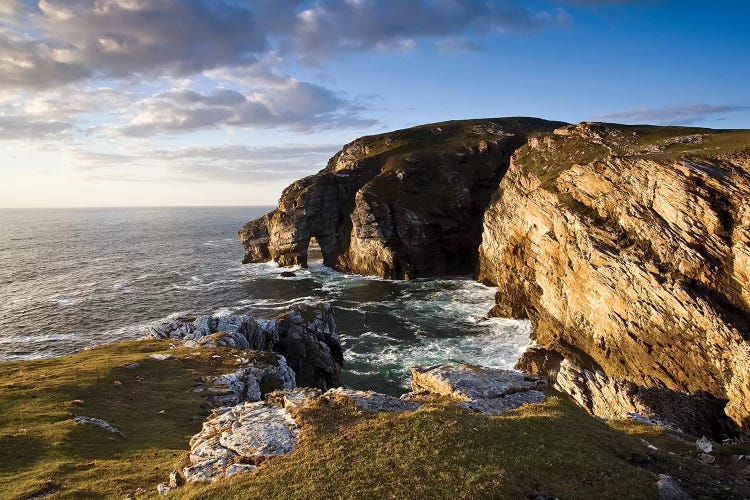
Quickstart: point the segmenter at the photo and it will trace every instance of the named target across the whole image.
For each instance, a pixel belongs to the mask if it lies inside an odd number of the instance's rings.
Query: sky
[[[637,0],[0,0],[0,208],[48,207],[274,205],[286,184],[319,170],[339,148],[360,136],[443,120],[507,116],[533,116],[570,122],[595,121],[705,126],[715,128],[750,128],[750,1]]]

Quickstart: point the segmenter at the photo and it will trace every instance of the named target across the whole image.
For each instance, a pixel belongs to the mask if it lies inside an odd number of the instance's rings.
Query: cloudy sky
[[[295,179],[317,171],[338,148],[358,136],[434,121],[494,116],[536,116],[573,122],[589,120],[750,128],[750,4],[736,1],[589,0],[0,0],[0,207],[210,205],[274,204],[282,188]]]

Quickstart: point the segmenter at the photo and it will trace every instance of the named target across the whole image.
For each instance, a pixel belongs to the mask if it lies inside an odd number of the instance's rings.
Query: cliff
[[[246,225],[239,233],[246,251],[244,263],[274,260],[283,266],[307,264],[307,252],[310,241],[315,238],[321,247],[325,265],[342,271],[392,278],[399,278],[474,273],[476,266],[477,248],[481,240],[482,216],[507,167],[513,151],[525,143],[531,132],[549,131],[563,124],[532,118],[504,118],[438,123],[358,139],[347,145],[329,161],[327,167],[317,174],[297,181],[284,190],[276,210]]]
[[[344,271],[393,278],[475,273],[481,281],[499,287],[493,315],[532,319],[535,345],[520,359],[519,369],[551,377],[556,388],[566,392],[592,413],[609,418],[632,414],[646,416],[692,433],[724,437],[750,426],[750,155],[750,131],[583,123],[576,126],[528,118],[509,118],[435,124],[359,139],[343,148],[320,173],[292,184],[282,195],[278,209],[246,225],[240,233],[247,252],[245,263],[273,259],[283,265],[305,265],[308,245],[313,237],[320,243],[326,265]]]
[[[495,315],[531,318],[537,347],[528,351],[518,366],[555,377],[557,384],[595,414],[610,416],[628,412],[654,414],[682,427],[704,423],[718,435],[728,430],[716,417],[726,401],[726,414],[746,428],[750,423],[750,156],[750,132],[662,127],[637,127],[583,123],[531,138],[516,154],[484,217],[483,241],[480,250],[479,280],[499,286]]]

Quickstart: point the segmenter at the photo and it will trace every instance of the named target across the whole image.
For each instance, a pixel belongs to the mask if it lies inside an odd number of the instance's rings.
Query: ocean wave
[[[361,336],[346,338],[345,366],[351,366],[350,371],[358,376],[366,372],[381,373],[386,370],[388,377],[398,381],[402,388],[408,387],[409,381],[408,369],[415,365],[442,363],[465,363],[503,369],[513,369],[519,357],[530,344],[531,325],[528,321],[493,318],[489,323],[489,331],[478,333],[467,333],[453,337],[441,338],[420,337],[413,341],[407,341],[394,339],[385,334],[374,332],[367,332]],[[380,349],[374,348],[373,344],[379,345]]]

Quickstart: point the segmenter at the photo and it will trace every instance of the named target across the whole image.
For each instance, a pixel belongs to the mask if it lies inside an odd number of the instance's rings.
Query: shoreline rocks
[[[301,304],[292,307],[284,314],[273,320],[257,320],[247,315],[214,317],[209,316],[181,317],[151,327],[149,334],[153,338],[179,340],[187,346],[202,347],[228,347],[261,351],[271,351],[282,355],[287,366],[295,376],[296,385],[301,386],[317,387],[324,390],[341,385],[341,368],[343,364],[343,353],[339,339],[333,311],[329,304]]]

